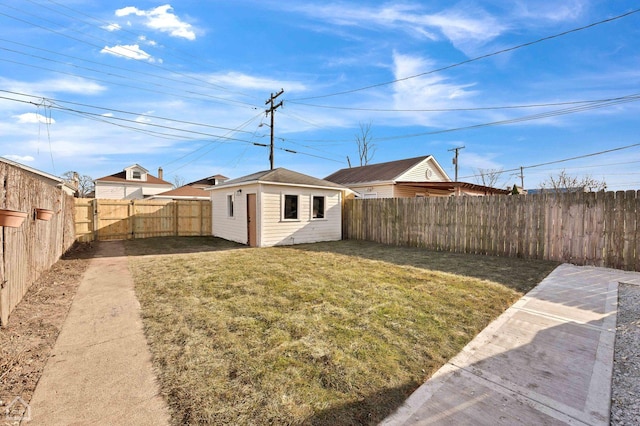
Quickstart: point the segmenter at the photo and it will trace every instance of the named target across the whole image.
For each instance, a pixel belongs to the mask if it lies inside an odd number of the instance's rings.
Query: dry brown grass
[[[6,406],[12,402],[15,397],[21,397],[25,402],[29,402],[46,364],[66,317],[79,284],[93,254],[93,248],[87,244],[77,244],[47,271],[43,273],[31,287],[12,313],[7,326],[0,329],[0,419],[4,419]],[[24,413],[10,413],[17,418]]]
[[[144,253],[171,254],[172,239],[162,239],[162,250],[153,249],[161,240],[140,240],[127,243],[138,296],[142,304],[145,327],[163,390],[172,409],[174,423],[251,424],[376,424],[393,411],[408,395],[522,294],[506,285],[468,275],[507,276],[515,288],[524,287],[535,277],[536,283],[557,264],[541,262],[532,265],[522,260],[488,261],[484,273],[482,258],[465,256],[450,258],[446,269],[453,269],[455,263],[464,268],[465,259],[473,265],[466,275],[437,271],[431,265],[435,253],[350,241],[288,247],[248,249],[208,237],[191,241],[207,251],[185,254],[185,240],[175,239],[178,255],[138,257]]]

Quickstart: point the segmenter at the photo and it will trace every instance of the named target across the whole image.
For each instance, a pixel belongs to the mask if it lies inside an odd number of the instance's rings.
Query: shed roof
[[[232,186],[236,186],[240,184],[257,183],[265,183],[284,184],[302,186],[311,186],[327,188],[334,188],[338,190],[348,190],[343,185],[326,180],[320,179],[283,168],[278,168],[271,170],[261,171],[238,178],[230,180],[209,189],[210,190]]]
[[[381,181],[390,181],[394,180],[400,176],[405,172],[431,156],[427,155],[418,157],[393,161],[356,167],[342,169],[324,178],[329,181],[344,185],[357,183]]]

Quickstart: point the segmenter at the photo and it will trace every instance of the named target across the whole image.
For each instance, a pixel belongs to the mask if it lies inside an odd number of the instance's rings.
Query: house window
[[[295,220],[298,219],[298,205],[299,207],[298,199],[298,195],[285,195],[284,198],[283,215],[283,219]]]
[[[227,194],[227,211],[228,217],[234,217],[234,196],[233,194],[229,194],[228,196]]]
[[[141,172],[139,171],[132,171],[132,179],[140,180],[141,178]]]
[[[325,196],[312,196],[312,219],[321,219],[325,218]]]

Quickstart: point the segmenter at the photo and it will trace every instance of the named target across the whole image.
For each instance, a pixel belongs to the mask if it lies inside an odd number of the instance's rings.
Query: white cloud
[[[23,113],[25,114],[15,115],[12,117],[17,119],[18,124],[31,124],[36,123],[51,124],[55,124],[55,120],[52,118],[46,117],[40,114],[36,113]]]
[[[444,37],[451,41],[455,47],[463,51],[471,47],[476,47],[492,40],[501,34],[506,28],[495,18],[479,7],[470,7],[466,5],[456,6],[438,13],[425,13],[423,7],[419,5],[388,5],[376,8],[372,7],[367,8],[359,4],[351,5],[339,3],[320,6],[307,4],[303,6],[295,7],[295,9],[306,14],[315,19],[322,19],[336,25],[400,30],[407,32],[415,37],[427,38],[433,40],[438,40]]]
[[[196,35],[191,24],[183,21],[173,13],[173,8],[168,4],[147,10],[142,10],[131,6],[119,9],[115,11],[116,16],[123,17],[133,15],[146,18],[144,25],[149,28],[163,32],[168,33],[172,36],[192,40],[196,40]]]
[[[249,89],[273,91],[277,88],[285,88],[287,92],[301,92],[307,90],[307,88],[303,83],[292,81],[284,81],[252,76],[237,72],[228,72],[230,73],[213,75],[207,76],[211,83],[245,89]]]
[[[516,16],[521,19],[525,19],[529,21],[534,20],[540,20],[549,21],[554,23],[558,22],[575,20],[585,11],[587,7],[584,0],[566,0],[562,2],[527,2],[519,1],[515,3]]]
[[[3,155],[4,158],[14,161],[23,163],[27,162],[31,162],[35,161],[35,158],[31,156],[27,155],[25,156],[9,154],[10,155]]]
[[[71,77],[47,79],[33,82],[20,81],[8,79],[0,77],[0,85],[14,92],[26,93],[34,95],[40,95],[48,93],[68,93],[88,95],[89,94],[97,94],[106,90],[106,87],[94,82],[78,77]]]
[[[122,57],[129,59],[142,60],[154,63],[158,61],[154,58],[148,53],[141,49],[137,43],[133,45],[118,45],[111,47],[105,46],[101,51],[101,53],[112,54],[110,55]]]
[[[396,82],[393,86],[394,92],[393,99],[397,109],[438,109],[468,106],[466,101],[477,93],[469,88],[474,86],[474,83],[460,84],[453,83],[440,74],[430,74]],[[424,58],[394,53],[393,58],[395,79],[399,79],[420,74],[434,68],[434,64],[429,60]],[[415,123],[427,126],[432,126],[436,124],[436,119],[443,114],[431,112],[427,113],[421,112],[407,113],[405,117],[411,117]]]
[[[114,23],[101,27],[104,29],[110,32],[118,31],[122,28],[121,27],[120,25],[116,23]]]

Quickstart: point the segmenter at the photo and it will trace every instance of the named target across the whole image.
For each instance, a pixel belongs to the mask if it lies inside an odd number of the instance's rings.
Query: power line
[[[101,114],[87,112],[65,107],[53,103],[45,106],[50,109],[55,109],[61,112],[82,117],[118,127],[166,139],[185,140],[183,139],[196,140],[202,140],[202,138],[197,138],[150,130],[118,123],[110,120],[115,120],[132,123],[145,126],[154,127],[214,138],[218,140],[209,142],[204,146],[197,149],[177,159],[165,164],[164,166],[184,158],[213,143],[220,143],[239,142],[252,145],[262,145],[248,140],[235,138],[224,135],[217,135],[182,129],[150,123],[140,122],[133,120],[114,117],[108,117]],[[329,161],[341,163],[341,162],[331,158],[321,156],[314,154],[282,148],[276,148],[287,152],[322,159]],[[238,132],[242,132],[241,128],[244,127],[252,121],[262,116],[262,111],[235,129],[229,129],[229,133]],[[38,106],[43,106],[42,103],[38,104],[34,102],[1,96],[0,99],[3,99]],[[170,172],[173,172],[201,158],[212,150],[208,150],[197,158],[186,163]]]
[[[48,2],[86,17],[107,26],[113,23],[92,16],[84,12],[52,0],[47,0]],[[229,90],[223,86],[217,85],[205,80],[190,76],[194,80],[202,82],[233,94],[236,94],[247,97],[257,99],[255,96],[236,91]],[[52,8],[49,8],[33,1],[34,0],[28,0],[30,2],[46,8],[55,12],[71,18],[75,22],[77,18],[63,13]],[[191,60],[201,61],[202,57],[195,56],[177,49],[179,53],[183,54]],[[138,39],[142,36],[120,26],[119,31],[130,34]],[[100,26],[99,28],[105,31],[109,31]],[[88,21],[82,21],[90,25],[91,25]]]
[[[596,109],[619,104],[633,102],[640,100],[640,95],[630,95],[619,100],[596,103],[571,108],[567,108],[510,119],[473,125],[454,128],[433,131],[379,138],[375,138],[376,141],[383,141],[431,135],[447,133],[493,126],[509,124],[548,118]]]
[[[461,108],[417,109],[394,109],[372,108],[344,107],[339,106],[321,105],[310,104],[292,101],[287,101],[293,104],[318,108],[355,111],[382,112],[460,112],[473,111],[496,110],[521,109],[546,107],[594,103],[612,101],[626,98],[630,96],[640,96],[640,93],[619,97],[591,100],[567,101],[563,102],[528,104],[497,106],[477,107]]]
[[[557,160],[542,163],[526,166],[521,166],[517,168],[502,170],[495,173],[500,174],[517,171],[521,171],[521,169],[527,169],[540,167],[553,164],[557,164],[574,160],[596,156],[601,155],[612,152],[629,149],[631,148],[640,146],[640,143],[637,143],[629,145],[600,151],[593,153]],[[476,177],[481,175],[475,174],[473,175],[465,176],[459,179],[466,179]]]
[[[0,15],[25,23],[55,34],[92,47],[102,50],[102,46],[98,45],[51,28],[14,16],[1,12]],[[217,89],[230,92],[231,91],[223,87],[195,77],[191,75],[168,69],[167,68],[148,61],[142,61],[146,66],[150,66],[184,77],[205,83],[206,84]],[[54,22],[30,13],[5,4],[3,6],[7,7],[37,18],[55,25],[56,23]],[[104,43],[109,43],[109,41],[94,36],[88,35],[73,29],[69,29],[72,31],[80,34],[84,36],[98,40]],[[123,46],[121,47],[125,50],[127,50],[133,53],[139,53]],[[115,53],[117,56],[127,57],[124,55]],[[234,102],[243,103],[239,101],[232,101]],[[252,106],[252,104],[246,104]]]
[[[107,68],[119,70],[154,78],[194,86],[200,88],[206,89],[206,87],[199,84],[141,71],[135,71],[127,68],[107,64],[57,52],[1,38],[0,41],[17,45],[31,49],[37,50],[71,59],[98,65],[102,68]],[[161,85],[152,83],[147,80],[140,80],[134,79],[128,76],[124,76],[107,72],[100,69],[95,69],[81,66],[76,64],[36,55],[4,47],[0,47],[0,49],[17,54],[54,63],[60,64],[101,74],[122,78],[128,80],[139,81],[156,86],[165,87]],[[185,92],[226,102],[239,104],[254,107],[253,104],[222,97],[191,91]],[[34,66],[30,64],[26,64],[19,62],[13,62],[21,65]],[[50,71],[59,72],[54,69],[42,68]],[[118,85],[118,83],[103,81],[111,84]],[[76,76],[86,78],[85,76],[78,75]]]
[[[463,65],[516,50],[570,34],[594,27],[603,24],[612,22],[629,16],[636,13],[640,12],[640,9],[635,9],[626,13],[610,18],[599,21],[583,26],[545,37],[518,45],[476,57],[450,65],[435,69],[425,72],[385,82],[370,85],[354,89],[322,95],[302,98],[296,98],[286,101],[289,102],[300,101],[324,98],[353,93],[400,82],[419,77],[451,69]]]
[[[97,106],[84,103],[75,102],[46,97],[46,100],[56,103],[61,103],[91,108],[94,109],[120,113],[130,115],[139,116],[179,123],[223,130],[237,130],[225,127],[218,126],[190,121],[174,119],[143,113],[110,108],[101,106]],[[43,96],[32,95],[0,89],[0,92],[27,97],[39,99],[43,99]],[[10,100],[18,100],[9,98],[3,98]],[[251,133],[247,131],[238,131],[240,132]]]

